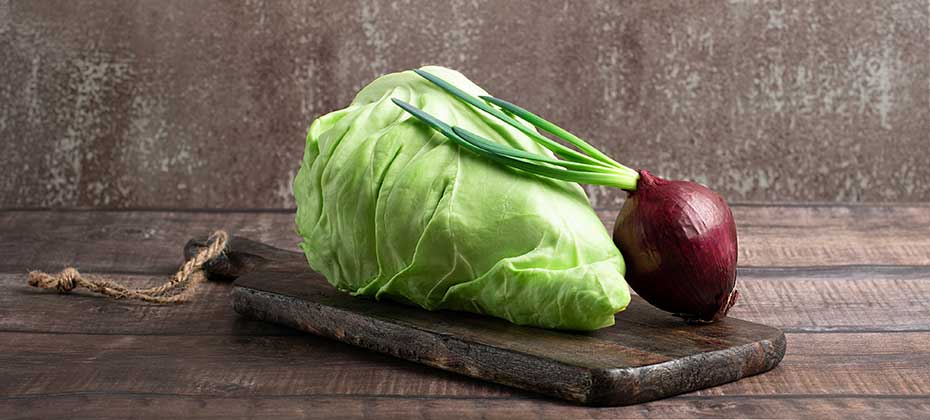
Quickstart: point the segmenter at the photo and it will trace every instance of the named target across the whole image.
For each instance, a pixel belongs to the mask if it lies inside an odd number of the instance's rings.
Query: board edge
[[[695,354],[690,356],[656,364],[626,368],[593,368],[565,365],[569,369],[577,370],[579,380],[567,389],[540,390],[529,387],[530,383],[521,383],[517,376],[489,378],[472,373],[467,369],[433,363],[425,359],[419,359],[413,354],[400,354],[380,348],[365,345],[343,334],[307,328],[256,309],[256,305],[248,305],[247,302],[255,303],[257,299],[300,300],[296,298],[238,284],[234,284],[232,293],[235,311],[241,314],[269,322],[285,325],[292,328],[417,363],[459,374],[589,406],[620,406],[642,403],[720,385],[765,372],[777,366],[784,357],[786,349],[786,339],[783,331],[773,327],[767,327],[778,333],[771,339],[762,340],[727,349]],[[673,388],[662,385],[683,375],[685,386]],[[512,353],[528,360],[535,356],[496,348],[497,351]],[[727,364],[735,357],[742,359],[744,363],[735,367]],[[453,337],[454,341],[491,348],[485,344],[469,342]],[[681,368],[681,364],[689,364],[692,368]],[[705,375],[708,370],[714,371],[715,375]],[[435,334],[417,328],[424,334]],[[309,302],[299,301],[306,306]]]
[[[785,333],[778,328],[768,327],[777,332],[773,338],[761,340],[722,350],[694,354],[690,356],[660,363],[630,368],[602,369],[593,369],[591,393],[585,397],[584,404],[595,406],[619,406],[643,403],[721,385],[766,372],[776,367],[785,356],[787,345]],[[673,377],[685,376],[684,380],[676,381],[687,385],[676,389],[662,386]],[[729,363],[734,359],[742,359],[744,363],[734,366]],[[675,365],[691,365],[690,369]]]

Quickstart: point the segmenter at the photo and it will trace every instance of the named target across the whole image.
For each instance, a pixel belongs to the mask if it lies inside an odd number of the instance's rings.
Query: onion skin
[[[693,322],[712,322],[723,318],[738,298],[736,289],[737,235],[732,212],[722,197],[709,189],[694,182],[661,179],[642,169],[636,191],[630,192],[615,224],[613,240],[625,257],[627,264],[627,281],[634,291],[653,306]]]

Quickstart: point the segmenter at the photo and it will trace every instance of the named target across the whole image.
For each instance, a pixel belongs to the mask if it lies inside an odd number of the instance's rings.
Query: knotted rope
[[[66,268],[54,276],[44,272],[32,271],[28,274],[28,284],[32,286],[47,289],[55,289],[62,293],[67,293],[76,288],[83,288],[116,299],[134,299],[156,304],[181,303],[187,301],[192,297],[197,285],[205,279],[202,265],[223,253],[229,237],[225,231],[220,230],[215,232],[211,237],[208,246],[201,250],[191,259],[185,262],[175,274],[167,281],[159,286],[143,289],[132,289],[105,278],[94,276],[83,276],[73,267]]]

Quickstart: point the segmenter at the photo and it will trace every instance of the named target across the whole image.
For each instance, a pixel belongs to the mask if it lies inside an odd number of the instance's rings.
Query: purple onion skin
[[[634,291],[653,306],[693,322],[712,322],[723,318],[739,296],[736,290],[737,236],[735,223],[730,209],[722,197],[709,189],[694,182],[662,179],[642,170],[636,191],[630,193],[619,215],[614,228],[613,240],[624,256],[627,264],[627,281]]]

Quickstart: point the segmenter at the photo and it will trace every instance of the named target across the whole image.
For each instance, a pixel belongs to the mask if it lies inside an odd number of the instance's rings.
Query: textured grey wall
[[[301,158],[305,128],[314,117],[347,104],[357,89],[380,74],[432,63],[455,67],[496,95],[513,100],[585,136],[623,162],[668,176],[695,179],[723,193],[730,201],[930,201],[930,47],[927,0],[693,1],[267,1],[0,1],[0,207],[291,207],[290,182]],[[621,194],[592,188],[595,206],[611,206]]]

